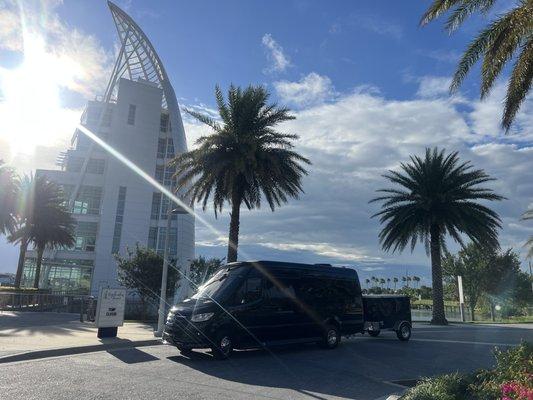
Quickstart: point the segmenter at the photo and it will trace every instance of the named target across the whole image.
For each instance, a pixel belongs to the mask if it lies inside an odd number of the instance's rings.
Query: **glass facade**
[[[72,214],[80,214],[99,215],[102,195],[102,188],[97,186],[81,186],[76,199],[71,210]],[[63,185],[63,189],[66,199],[70,199],[71,194],[74,189],[74,185]]]
[[[105,159],[95,159],[91,158],[87,164],[86,169],[86,173],[97,174],[103,174],[105,169]],[[65,168],[67,172],[80,172],[84,163],[84,158],[82,157],[68,156],[66,163],[66,168]]]
[[[95,250],[95,246],[97,231],[97,222],[92,222],[78,221],[75,231],[75,241],[74,250],[83,251],[88,251],[92,252]]]
[[[91,284],[93,268],[93,261],[80,259],[48,259],[44,258],[42,263],[41,270],[41,281],[38,287],[59,291],[75,292],[83,294],[89,293]],[[25,261],[22,279],[22,286],[29,287],[33,286],[33,282],[35,274],[36,262],[36,258],[26,258]]]
[[[158,141],[157,158],[159,159],[170,158],[174,158],[175,154],[174,144],[172,138],[159,138]]]
[[[112,247],[112,254],[118,253],[120,249],[120,245],[122,228],[124,214],[126,194],[126,187],[121,186],[119,189],[115,222],[113,238]]]
[[[158,254],[163,255],[164,253],[165,238],[166,232],[166,227],[150,227],[149,231],[148,240],[148,248],[156,250]],[[174,258],[177,254],[177,228],[170,228],[169,235],[169,255]]]

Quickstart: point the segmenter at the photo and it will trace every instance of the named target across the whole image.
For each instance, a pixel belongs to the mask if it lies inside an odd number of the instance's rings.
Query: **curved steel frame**
[[[121,42],[121,50],[111,78],[106,91],[106,98],[112,98],[120,77],[126,76],[131,80],[144,80],[154,83],[163,90],[163,102],[162,107],[168,110],[176,148],[180,152],[187,152],[187,145],[179,107],[174,90],[162,63],[150,41],[132,18],[112,2],[108,1],[108,5],[111,11]]]

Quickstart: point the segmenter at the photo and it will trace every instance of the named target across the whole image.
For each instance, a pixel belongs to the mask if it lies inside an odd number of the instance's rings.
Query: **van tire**
[[[215,345],[211,348],[213,356],[217,359],[221,360],[228,359],[231,355],[233,351],[233,341],[230,335],[226,334],[227,333],[223,333],[216,336]]]
[[[411,325],[407,322],[402,322],[396,331],[397,338],[401,341],[407,341],[410,339],[411,335]]]
[[[378,337],[380,333],[380,330],[370,330],[369,329],[368,334],[373,337]]]
[[[340,330],[338,326],[333,324],[326,324],[324,331],[324,335],[322,341],[319,342],[320,347],[327,349],[332,349],[336,348],[339,344],[341,339],[341,335]]]

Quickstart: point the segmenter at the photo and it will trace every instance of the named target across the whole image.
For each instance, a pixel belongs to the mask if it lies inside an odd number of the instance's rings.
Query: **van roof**
[[[315,264],[298,263],[277,261],[259,260],[257,261],[240,261],[227,264],[227,268],[232,268],[247,265],[259,265],[262,267],[276,269],[302,269],[318,271],[348,276],[357,276],[357,273],[355,269],[346,267],[341,267],[333,266],[330,264],[319,263]]]

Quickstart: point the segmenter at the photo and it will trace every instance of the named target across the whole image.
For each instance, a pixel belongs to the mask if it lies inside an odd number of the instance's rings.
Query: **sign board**
[[[95,323],[97,328],[114,327],[123,326],[126,294],[126,289],[114,288],[100,288],[98,298]]]

